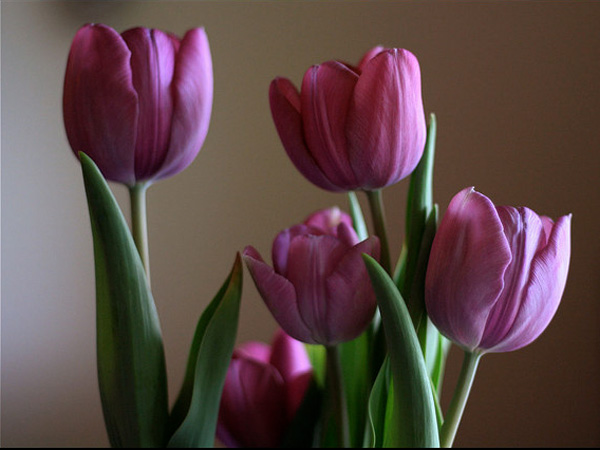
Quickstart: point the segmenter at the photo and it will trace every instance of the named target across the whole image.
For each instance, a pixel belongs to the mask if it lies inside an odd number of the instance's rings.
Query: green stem
[[[328,406],[327,410],[333,418],[336,429],[339,448],[350,448],[348,415],[342,375],[340,355],[337,346],[326,346],[326,381],[328,400],[327,398]]]
[[[481,356],[481,353],[471,352],[465,351],[465,355],[457,383],[457,385],[441,430],[440,437],[441,447],[446,448],[452,447],[456,433],[460,423]]]
[[[389,245],[386,228],[384,207],[383,204],[381,190],[376,190],[372,191],[364,191],[366,192],[370,207],[376,236],[379,238],[381,246],[381,255],[380,262],[382,266],[388,274],[391,274],[391,263]]]
[[[129,188],[130,195],[131,209],[132,235],[144,267],[149,284],[150,281],[149,254],[146,205],[146,193],[149,183],[139,183]]]

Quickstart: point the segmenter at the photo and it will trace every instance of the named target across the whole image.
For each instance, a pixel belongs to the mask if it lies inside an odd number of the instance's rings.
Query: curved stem
[[[326,346],[326,378],[328,411],[332,416],[336,429],[338,444],[340,448],[350,448],[348,417],[341,366],[340,356],[337,346]]]
[[[147,223],[146,202],[146,192],[149,185],[146,183],[139,183],[129,188],[130,195],[131,209],[132,235],[144,267],[148,281],[150,282],[149,253]]]
[[[364,191],[366,192],[370,207],[376,236],[379,238],[381,246],[381,264],[388,274],[391,274],[391,263],[389,245],[386,228],[384,207],[383,204],[381,190],[377,190],[373,191]]]
[[[456,433],[460,423],[481,356],[481,353],[471,352],[465,351],[463,362],[455,390],[448,411],[441,429],[440,440],[441,447],[448,448],[452,447]]]

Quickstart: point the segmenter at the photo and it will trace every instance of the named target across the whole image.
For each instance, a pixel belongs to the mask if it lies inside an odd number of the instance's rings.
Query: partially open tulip
[[[312,367],[303,344],[278,329],[270,346],[261,342],[247,342],[234,351],[223,389],[217,427],[217,438],[228,447],[276,447],[281,446],[284,433],[294,417],[303,399],[312,376]]]
[[[73,40],[68,59],[64,82],[63,111],[67,137],[74,153],[84,152],[92,158],[107,179],[132,186],[139,182],[154,181],[171,176],[185,169],[195,158],[202,146],[208,131],[213,95],[212,61],[207,36],[202,28],[190,29],[182,39],[159,30],[138,27],[125,31],[121,35],[111,28],[100,24],[87,24],[78,30]]]
[[[372,319],[376,306],[375,296],[361,254],[366,253],[377,259],[379,255],[379,241],[375,236],[360,242],[350,223],[350,217],[335,207],[312,214],[305,223],[296,225],[279,233],[274,241],[272,249],[273,268],[266,264],[256,249],[251,246],[244,248],[243,257],[260,294],[276,320],[283,329],[294,338],[306,343],[330,346],[353,339],[363,332]]]
[[[426,137],[426,127],[421,89],[420,68],[416,57],[409,50],[375,47],[365,54],[358,66],[336,61],[329,61],[311,67],[304,75],[300,93],[289,79],[278,77],[270,85],[270,105],[275,125],[287,154],[300,172],[312,183],[328,191],[376,190],[396,183],[412,172],[422,156]]]
[[[432,246],[426,278],[426,308],[432,321],[444,335],[466,350],[479,353],[512,351],[531,343],[544,331],[557,310],[565,287],[570,258],[570,233],[571,215],[562,216],[556,222],[525,207],[496,206],[485,196],[470,187],[458,193],[452,200],[441,222]]]

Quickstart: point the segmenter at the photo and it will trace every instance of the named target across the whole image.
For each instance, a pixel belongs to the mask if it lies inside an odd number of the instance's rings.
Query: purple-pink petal
[[[295,338],[304,342],[313,342],[310,329],[302,321],[298,306],[296,293],[293,285],[284,277],[278,274],[268,265],[263,260],[259,253],[252,246],[247,246],[243,252],[242,257],[246,264],[258,290],[274,318],[286,332]]]
[[[387,186],[397,182],[411,173],[418,163],[423,153],[426,136],[426,126],[421,93],[421,84],[419,64],[415,56],[409,51],[402,49],[392,49],[379,53],[363,65],[361,75],[355,87],[347,118],[346,133],[348,145],[348,159],[362,189],[375,189]]]
[[[186,32],[180,44],[176,57],[172,85],[173,107],[173,114],[168,152],[160,171],[156,175],[155,179],[165,178],[180,172],[191,164],[202,147],[207,134],[212,110],[213,94],[213,75],[211,54],[207,36],[203,28],[195,28]]]
[[[303,235],[293,238],[290,244],[287,279],[293,284],[295,289],[299,314],[301,320],[311,332],[311,340],[299,339],[309,343],[318,343],[325,344],[329,342],[327,332],[329,325],[327,321],[327,294],[325,288],[325,281],[334,270],[346,251],[346,247],[336,238],[328,235],[317,236],[313,235]],[[282,325],[284,329],[288,331],[286,327]]]
[[[379,260],[380,247],[378,238],[373,236],[348,249],[344,256],[337,265],[334,272],[326,279],[326,287],[327,305],[326,314],[328,341],[331,344],[348,341],[357,337],[363,332],[373,317],[376,307],[376,301],[373,289],[362,256],[363,252]]]
[[[368,50],[363,56],[360,61],[358,65],[358,69],[362,72],[365,66],[369,61],[380,53],[386,49],[382,46],[377,46]]]
[[[442,220],[432,246],[426,278],[426,290],[425,295],[427,310],[432,322],[450,339],[469,350],[475,349],[480,343],[489,314],[504,286],[504,273],[511,260],[510,248],[506,240],[501,222],[493,204],[488,198],[471,188],[465,188],[452,199]]]
[[[571,246],[571,215],[560,217],[553,227],[544,246],[538,249],[531,264],[528,278],[523,290],[520,308],[510,330],[499,344],[489,349],[490,352],[502,352],[515,350],[527,345],[537,338],[546,328],[556,312],[565,288],[570,260]],[[548,220],[543,220],[545,225],[550,224]]]
[[[67,64],[64,83],[63,108],[65,128],[69,142],[76,155],[80,150],[92,158],[107,179],[131,185],[135,183],[133,150],[136,144],[136,132],[138,116],[138,97],[133,85],[130,61],[131,53],[121,36],[113,29],[104,25],[88,24],[79,29],[73,40]]]
[[[354,189],[358,187],[353,169],[349,163],[345,130],[346,117],[354,89],[359,78],[357,74],[342,63],[330,61],[310,68],[303,78],[301,93],[301,112],[304,135],[306,144],[321,170],[334,185],[346,189]]]
[[[527,208],[516,208],[504,206],[496,207],[512,255],[512,259],[504,274],[504,289],[491,309],[479,347],[484,348],[491,348],[504,340],[506,335],[512,326],[521,307],[524,287],[529,277],[531,263],[535,254],[541,246],[545,246],[546,240],[541,220],[533,211]]]
[[[171,87],[175,57],[175,50],[171,38],[165,33],[159,30],[137,27],[124,32],[122,36],[132,53],[131,66],[133,84],[139,98],[139,116],[135,152],[135,174],[137,180],[144,180],[153,176],[161,166],[166,156],[171,129],[172,104]]]
[[[234,350],[233,355],[235,357],[241,357],[249,359],[253,359],[264,363],[268,363],[270,359],[271,355],[271,351],[270,347],[266,343],[258,341],[249,341],[242,344]]]
[[[293,164],[310,181],[321,188],[332,191],[340,191],[322,172],[306,145],[302,129],[302,120],[300,112],[300,94],[290,81],[284,78],[276,78],[270,83],[269,98],[272,115],[276,128],[285,150]]]
[[[303,343],[293,338],[280,328],[278,328],[272,341],[271,349],[270,364],[274,366],[282,375],[285,382],[289,382],[294,378],[301,374],[312,370],[312,366]]]
[[[227,431],[220,439],[235,437],[238,444],[243,447],[276,447],[280,445],[282,434],[285,428],[287,412],[285,408],[285,389],[283,380],[277,370],[268,364],[263,364],[253,359],[232,359],[226,378],[222,396],[219,420]],[[260,414],[248,414],[249,411],[260,411]]]

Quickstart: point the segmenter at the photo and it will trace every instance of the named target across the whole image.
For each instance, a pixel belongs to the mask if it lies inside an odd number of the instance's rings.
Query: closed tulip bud
[[[270,85],[270,106],[275,125],[287,154],[296,167],[309,181],[326,190],[338,192],[357,190],[377,190],[396,183],[412,172],[422,156],[426,137],[426,126],[422,98],[419,62],[409,50],[376,47],[367,52],[357,67],[337,61],[329,61],[312,67],[305,73],[300,91],[286,78],[276,78]]]
[[[194,159],[203,145],[208,129],[212,107],[213,89],[212,63],[207,36],[202,28],[190,29],[182,39],[159,30],[137,27],[119,34],[107,25],[89,24],[79,29],[73,40],[68,59],[64,82],[63,109],[66,133],[74,154],[83,152],[92,158],[107,179],[132,186],[140,182],[150,182],[171,176],[185,169]]]
[[[228,447],[259,447],[268,448],[281,446],[284,433],[294,417],[303,399],[312,376],[312,367],[303,344],[278,329],[270,346],[260,342],[248,342],[234,350],[225,381],[220,407],[217,429],[217,438]]]
[[[244,248],[243,257],[260,294],[279,325],[291,336],[305,343],[332,346],[338,343],[354,339],[364,331],[374,315],[376,304],[374,293],[361,254],[365,253],[379,259],[379,241],[375,236],[360,242],[350,223],[350,217],[336,208],[319,211],[308,218],[304,223],[296,225],[279,233],[274,241],[272,249],[273,268],[265,263],[258,251],[251,246]]]
[[[570,257],[570,233],[571,215],[562,216],[556,222],[525,207],[496,206],[485,196],[468,187],[458,193],[452,200],[441,222],[432,246],[426,278],[426,308],[432,321],[444,335],[466,350],[480,353],[513,351],[531,343],[545,330],[557,310],[565,287]]]

